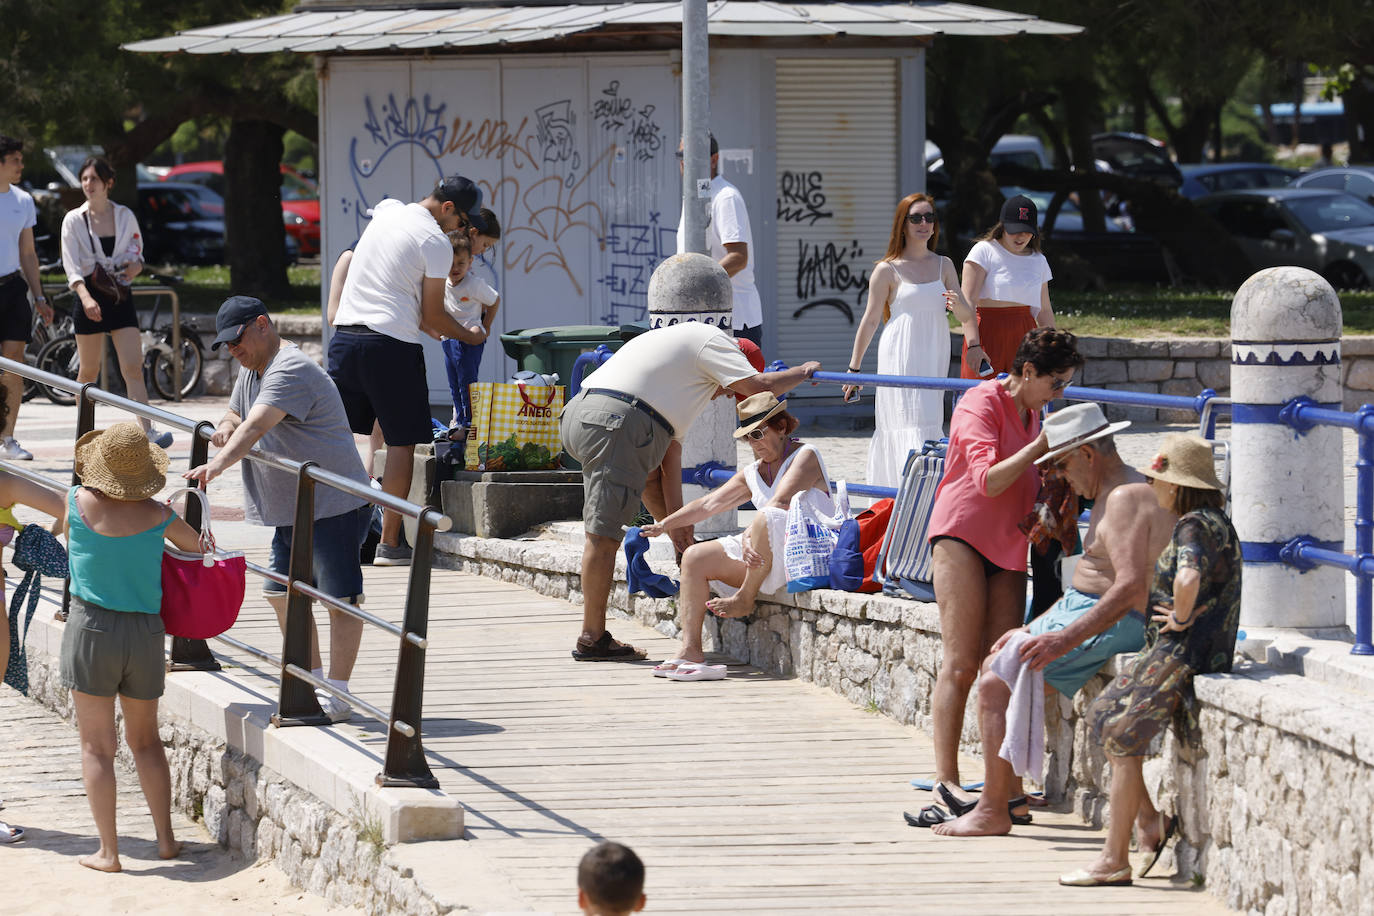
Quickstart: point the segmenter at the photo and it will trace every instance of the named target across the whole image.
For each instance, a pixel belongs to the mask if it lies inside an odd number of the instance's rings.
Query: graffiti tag
[[[834,213],[823,209],[826,203],[826,195],[822,192],[823,175],[820,171],[802,172],[782,171],[780,175],[780,194],[777,201],[777,217],[779,221],[813,225],[819,220],[831,217]]]

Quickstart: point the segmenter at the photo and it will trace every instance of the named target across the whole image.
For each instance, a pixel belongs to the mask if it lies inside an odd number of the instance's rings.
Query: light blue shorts
[[[1044,674],[1046,684],[1070,698],[1093,677],[1113,655],[1136,652],[1144,646],[1145,618],[1143,612],[1131,611],[1108,630],[1094,636],[1046,666]],[[1070,587],[1059,601],[1030,623],[1029,632],[1034,635],[1063,629],[1094,607],[1100,597],[1082,593]]]

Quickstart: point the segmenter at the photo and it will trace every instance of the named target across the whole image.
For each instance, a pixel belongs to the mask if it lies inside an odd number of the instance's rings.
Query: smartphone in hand
[[[979,376],[983,378],[988,378],[994,376],[994,369],[989,360],[985,358],[981,361],[978,371]]]

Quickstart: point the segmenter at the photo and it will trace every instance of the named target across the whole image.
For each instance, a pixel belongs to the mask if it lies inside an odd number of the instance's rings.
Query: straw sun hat
[[[94,430],[79,437],[75,447],[75,470],[82,483],[115,499],[133,501],[151,497],[164,487],[169,460],[164,449],[149,442],[139,424],[123,421],[103,430]]]
[[[1190,434],[1175,433],[1167,436],[1162,447],[1149,466],[1138,469],[1144,475],[1178,485],[1200,489],[1220,491],[1223,487],[1216,474],[1212,448],[1206,439]]]
[[[739,440],[764,424],[770,419],[787,409],[785,403],[781,402],[770,392],[760,392],[744,399],[737,404],[739,426],[733,434]]]

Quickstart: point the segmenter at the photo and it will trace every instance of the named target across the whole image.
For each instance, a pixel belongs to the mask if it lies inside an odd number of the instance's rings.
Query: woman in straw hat
[[[718,680],[726,677],[726,665],[706,665],[700,634],[707,610],[721,617],[743,617],[752,612],[758,592],[775,592],[785,584],[784,547],[788,507],[794,494],[815,490],[824,510],[833,511],[828,474],[816,449],[790,436],[800,424],[771,392],[761,392],[738,402],[739,426],[733,436],[747,441],[757,460],[737,472],[726,484],[691,502],[658,523],[642,528],[643,536],[653,537],[735,508],[750,498],[759,510],[752,525],[743,534],[694,544],[684,552],[681,567],[682,648],[677,656],[653,668],[653,675],[678,680]],[[726,597],[707,600],[712,587]]]
[[[1137,815],[1147,797],[1142,772],[1143,759],[1190,695],[1194,675],[1230,671],[1239,621],[1242,561],[1239,537],[1223,510],[1225,498],[1215,471],[1211,444],[1196,435],[1172,434],[1148,467],[1138,469],[1149,478],[1159,505],[1180,515],[1171,541],[1158,559],[1150,598],[1154,616],[1147,630],[1146,647],[1126,672],[1116,678],[1091,706],[1086,721],[1101,740],[1113,766],[1108,834],[1101,855],[1087,868],[1061,877],[1061,883],[1074,886],[1127,885],[1133,880],[1128,854],[1133,822],[1139,832],[1140,848],[1153,854],[1139,874],[1144,877],[1179,824],[1175,816],[1161,832],[1158,815],[1149,804]]]
[[[100,850],[79,860],[85,867],[108,872],[119,871],[114,762],[117,741],[114,700],[119,695],[126,737],[154,823],[159,857],[170,860],[181,850],[172,833],[168,763],[158,731],[157,706],[164,687],[164,630],[160,616],[163,538],[185,551],[200,553],[198,533],[153,496],[164,487],[168,460],[165,450],[149,442],[138,424],[125,422],[81,436],[75,447],[75,470],[82,483],[68,493],[67,520],[71,602],[60,651],[61,680],[71,689],[81,740],[83,780],[100,839]]]

